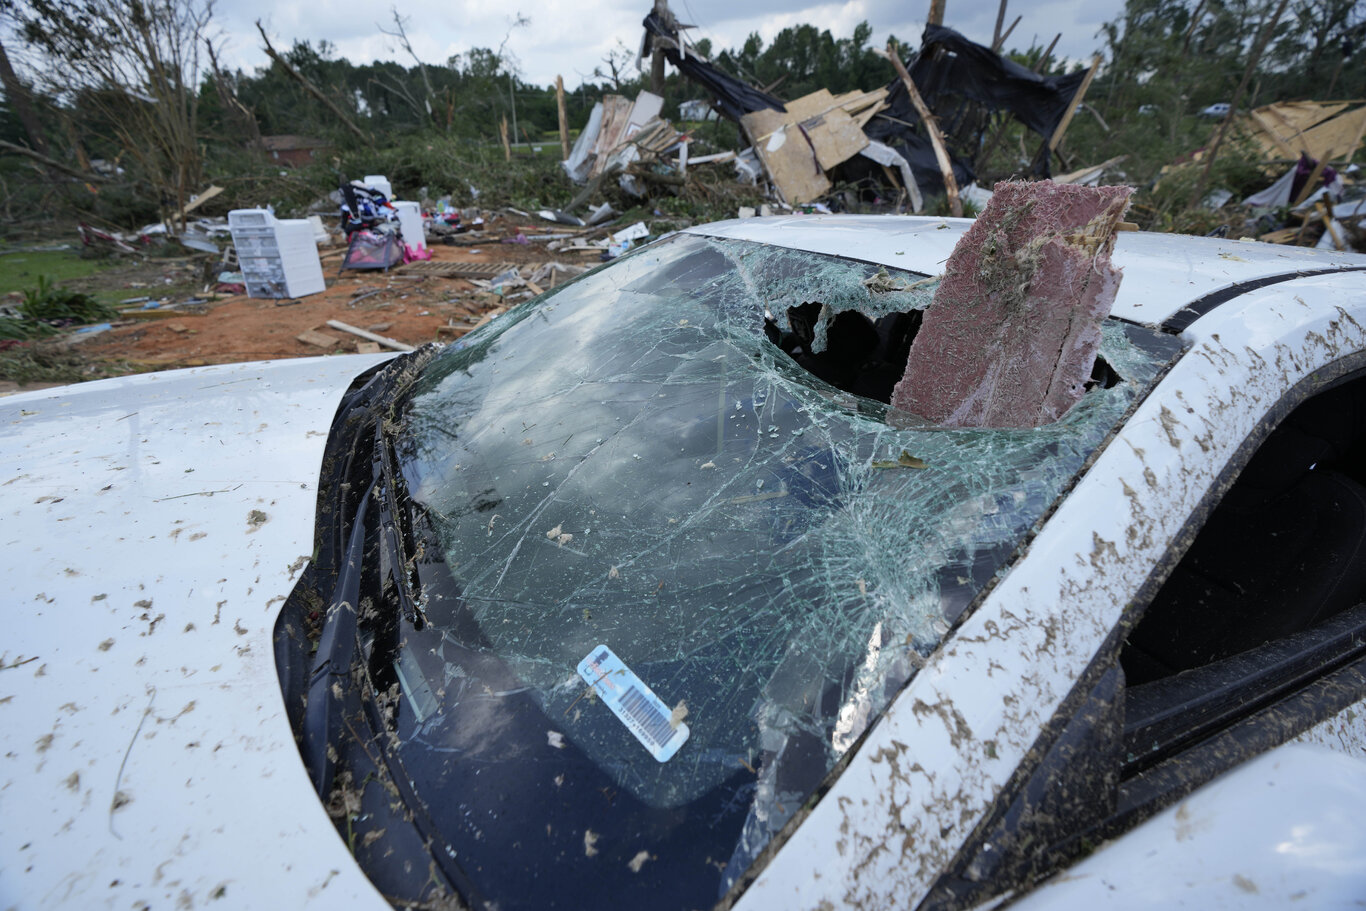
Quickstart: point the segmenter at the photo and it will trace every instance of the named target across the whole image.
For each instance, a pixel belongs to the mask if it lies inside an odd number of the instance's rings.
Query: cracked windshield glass
[[[397,752],[444,850],[461,867],[473,892],[504,909],[574,903],[568,888],[681,907],[709,906],[727,891],[818,787],[1065,489],[1165,361],[1131,340],[1135,328],[1106,324],[1100,354],[1112,370],[1060,421],[1034,430],[932,428],[882,403],[905,366],[905,349],[936,284],[920,275],[775,247],[683,235],[649,247],[513,311],[428,364],[398,418],[396,446],[406,487],[431,533],[417,559],[426,625],[404,625],[398,659]],[[891,352],[852,363],[835,350],[861,333]]]

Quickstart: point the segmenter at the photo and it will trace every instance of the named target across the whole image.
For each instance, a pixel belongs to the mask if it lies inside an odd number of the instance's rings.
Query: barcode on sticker
[[[669,718],[659,711],[634,687],[628,687],[622,698],[622,708],[639,723],[656,746],[664,746],[675,733],[669,724]]]
[[[639,677],[633,672],[605,645],[599,645],[578,666],[578,673],[596,692],[601,699],[657,761],[664,762],[673,756],[688,738],[690,732],[686,723],[673,724],[671,711]]]

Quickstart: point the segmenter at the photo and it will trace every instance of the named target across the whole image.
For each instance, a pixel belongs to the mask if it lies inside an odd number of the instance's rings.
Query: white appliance
[[[231,210],[228,217],[229,225],[248,295],[257,298],[295,298],[324,291],[325,283],[314,235],[314,226],[306,219],[277,219],[266,209]]]
[[[398,220],[402,231],[403,240],[406,245],[415,249],[426,249],[424,222],[419,203],[414,201],[393,201],[392,204],[396,211]]]

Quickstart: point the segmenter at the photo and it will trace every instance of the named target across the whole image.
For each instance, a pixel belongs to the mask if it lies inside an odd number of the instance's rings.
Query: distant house
[[[267,153],[275,160],[292,167],[306,164],[330,150],[330,144],[324,140],[295,135],[262,136],[262,143]]]

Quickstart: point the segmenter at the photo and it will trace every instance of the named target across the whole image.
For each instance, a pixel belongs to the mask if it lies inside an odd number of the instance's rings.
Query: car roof
[[[1113,261],[1125,272],[1111,314],[1135,322],[1158,326],[1178,316],[1183,309],[1195,305],[1192,317],[1201,311],[1201,302],[1218,303],[1237,295],[1239,289],[1257,287],[1282,278],[1325,271],[1366,269],[1366,256],[1240,240],[1128,231],[1118,234]],[[751,241],[868,261],[931,275],[941,274],[946,260],[973,220],[918,216],[794,215],[725,221],[686,229],[689,233]]]

